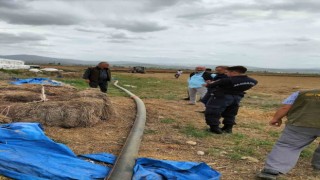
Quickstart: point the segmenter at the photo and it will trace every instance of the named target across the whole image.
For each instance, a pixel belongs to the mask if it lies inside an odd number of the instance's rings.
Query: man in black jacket
[[[83,76],[83,77],[92,89],[93,88],[97,88],[99,85],[101,92],[107,93],[108,83],[111,79],[111,73],[109,67],[109,63],[105,62],[101,62],[95,67],[91,67],[86,70]]]
[[[229,77],[226,75],[226,71],[228,67],[226,66],[218,66],[216,67],[215,68],[215,78],[214,76],[213,81],[216,81],[221,79]]]
[[[228,67],[229,66],[217,66],[216,68],[215,66],[215,71],[214,75],[215,75],[212,80],[213,82],[216,81],[217,81],[224,78],[228,78],[227,74],[226,76],[226,71]],[[206,104],[211,96],[210,94],[214,91],[214,88],[208,88],[208,90],[206,94],[201,100],[204,104]],[[201,111],[201,113],[204,113],[204,111]]]
[[[210,126],[210,131],[217,134],[221,134],[223,132],[232,133],[232,129],[235,122],[235,118],[238,112],[240,100],[244,97],[245,91],[250,89],[258,83],[255,79],[249,77],[244,73],[248,70],[244,67],[240,66],[227,67],[227,74],[229,78],[220,79],[211,84],[205,85],[210,89],[212,89],[212,91],[209,90],[211,97],[206,103],[206,107],[205,114],[206,123]],[[223,122],[224,126],[220,129],[220,118],[222,117],[224,118]]]

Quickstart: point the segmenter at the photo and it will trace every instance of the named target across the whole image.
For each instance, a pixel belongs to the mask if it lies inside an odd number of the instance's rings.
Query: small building
[[[29,69],[30,67],[29,65],[25,65],[24,61],[18,60],[12,60],[0,58],[0,69]]]

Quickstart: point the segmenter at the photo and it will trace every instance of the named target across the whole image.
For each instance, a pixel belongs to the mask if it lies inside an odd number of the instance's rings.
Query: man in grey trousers
[[[281,126],[283,117],[287,116],[288,120],[280,138],[278,140],[266,160],[264,169],[257,175],[259,179],[272,180],[277,179],[277,176],[281,174],[285,174],[291,170],[296,164],[302,150],[320,136],[320,89],[312,90],[296,92],[283,101],[283,106],[278,109],[273,118],[269,123],[271,126]],[[320,170],[320,145],[314,152],[311,164],[315,170]]]
[[[206,84],[206,81],[210,81],[214,79],[213,78],[211,75],[211,73],[205,72],[205,69],[207,69],[203,66],[199,66],[195,68],[195,72],[191,73],[188,82],[188,91],[190,99],[189,105],[195,105],[196,103],[196,95],[199,94],[200,94],[200,98],[203,98],[205,95],[207,91],[207,88],[202,85]]]

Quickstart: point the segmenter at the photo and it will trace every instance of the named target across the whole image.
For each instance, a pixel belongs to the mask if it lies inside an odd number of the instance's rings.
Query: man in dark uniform
[[[217,134],[221,134],[223,132],[232,133],[232,129],[235,122],[235,118],[238,112],[239,104],[245,93],[244,91],[248,90],[257,84],[257,81],[245,75],[247,68],[240,66],[227,67],[227,72],[228,78],[221,79],[211,84],[205,84],[209,89],[213,89],[210,95],[211,95],[210,99],[206,102],[205,118],[206,122],[210,127],[210,131]],[[224,126],[220,129],[220,118],[222,117],[224,118],[223,122]]]
[[[111,79],[111,73],[109,67],[109,63],[105,62],[101,62],[95,67],[91,67],[86,70],[83,76],[83,80],[84,78],[88,84],[89,82],[89,86],[92,88],[97,88],[99,85],[101,92],[107,93],[108,83]]]
[[[217,81],[224,78],[228,78],[228,76],[226,74],[226,69],[229,67],[225,66],[217,66],[215,69],[215,71],[214,75],[215,75],[212,80],[213,82],[216,81]],[[214,90],[214,88],[208,88],[208,92],[206,94],[201,100],[204,104],[206,104],[210,98],[212,93]],[[201,113],[204,113],[204,111],[201,111]]]
[[[227,78],[228,76],[226,74],[226,69],[229,67],[225,66],[217,66],[215,69],[215,75],[216,75],[213,79],[213,81],[216,81],[220,79]]]

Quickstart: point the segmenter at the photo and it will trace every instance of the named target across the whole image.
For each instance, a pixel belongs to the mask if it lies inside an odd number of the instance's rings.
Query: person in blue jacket
[[[191,73],[188,82],[188,91],[190,99],[189,105],[195,105],[196,103],[196,95],[198,94],[200,95],[200,99],[204,97],[207,91],[207,88],[203,85],[213,80],[213,78],[211,75],[211,73],[205,71],[206,69],[206,68],[202,66],[199,66],[195,68],[195,72]]]

